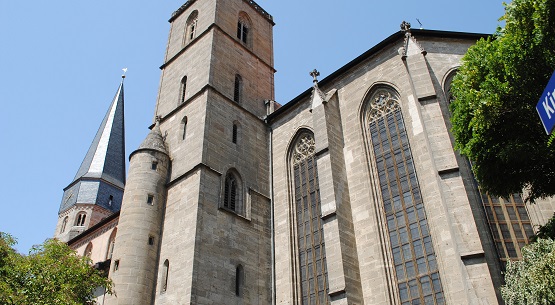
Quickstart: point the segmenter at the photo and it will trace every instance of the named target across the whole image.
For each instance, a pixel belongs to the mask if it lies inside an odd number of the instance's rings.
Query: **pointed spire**
[[[125,182],[125,150],[124,127],[124,93],[123,82],[125,77],[123,74],[121,82],[114,98],[80,167],[72,183],[83,177],[90,178],[101,178],[123,188]]]
[[[318,84],[318,80],[317,77],[321,74],[315,69],[309,73],[313,78],[313,90],[311,98],[312,104],[311,110],[322,104],[327,102],[326,97],[326,96],[319,88]]]
[[[147,149],[150,150],[155,150],[163,153],[169,155],[165,145],[165,141],[160,128],[160,117],[156,115],[155,121],[156,119],[155,125],[145,139],[141,144],[138,149],[139,150]]]

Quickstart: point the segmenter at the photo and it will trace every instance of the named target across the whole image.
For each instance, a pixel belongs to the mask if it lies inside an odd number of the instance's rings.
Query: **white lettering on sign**
[[[551,119],[551,115],[552,113],[555,114],[555,101],[553,97],[549,91],[547,94],[547,95],[542,103],[542,104],[547,115],[549,119]],[[553,92],[554,96],[555,94],[555,89]]]

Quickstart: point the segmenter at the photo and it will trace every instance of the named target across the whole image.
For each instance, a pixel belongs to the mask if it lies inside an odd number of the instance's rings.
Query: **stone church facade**
[[[412,29],[404,22],[399,31],[322,80],[316,70],[311,72],[313,86],[282,107],[274,100],[273,17],[252,0],[189,0],[170,17],[171,28],[151,130],[139,148],[131,153],[127,179],[124,171],[123,81],[73,182],[64,191],[55,237],[65,241],[80,254],[87,255],[114,280],[116,296],[98,294],[100,304],[498,304],[504,261],[521,257],[520,248],[527,243],[535,225],[544,224],[555,211],[555,204],[549,200],[526,206],[518,193],[506,199],[481,194],[472,176],[469,163],[454,151],[449,119],[450,83],[466,50],[483,35]]]

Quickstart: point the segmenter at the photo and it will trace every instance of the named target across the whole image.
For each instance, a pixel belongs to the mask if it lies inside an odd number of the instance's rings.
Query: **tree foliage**
[[[522,248],[522,253],[523,257],[521,261],[508,261],[505,279],[506,284],[501,289],[502,296],[507,305],[544,304],[555,304],[555,264],[555,241],[551,239],[539,239],[535,242]]]
[[[538,116],[535,107],[551,75],[555,69],[555,0],[514,0],[509,4],[505,4],[505,15],[500,19],[505,21],[505,28],[498,28],[497,33],[486,39],[482,39],[469,49],[457,74],[452,83],[452,92],[455,99],[452,105],[452,122],[456,148],[471,160],[475,176],[483,190],[492,195],[505,197],[512,193],[520,193],[525,187],[529,192],[528,201],[555,194],[555,145],[548,145],[549,138],[545,133]]]
[[[58,304],[63,305],[92,304],[94,290],[100,287],[105,287],[108,293],[112,293],[112,283],[107,277],[93,267],[89,258],[79,256],[64,243],[54,239],[47,240],[41,245],[33,247],[28,255],[21,255],[14,250],[15,239],[8,234],[0,232],[0,304],[30,304],[45,305]]]

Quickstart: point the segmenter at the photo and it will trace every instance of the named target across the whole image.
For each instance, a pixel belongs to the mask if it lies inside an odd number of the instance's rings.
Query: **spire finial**
[[[313,82],[315,83],[319,82],[318,81],[317,77],[320,75],[319,71],[318,71],[315,69],[309,73],[313,78]]]
[[[401,27],[401,31],[406,32],[410,32],[411,24],[405,21],[403,21],[400,26]]]
[[[127,68],[123,68],[122,71],[123,71],[122,78],[123,80],[126,76],[125,75],[128,69]]]

